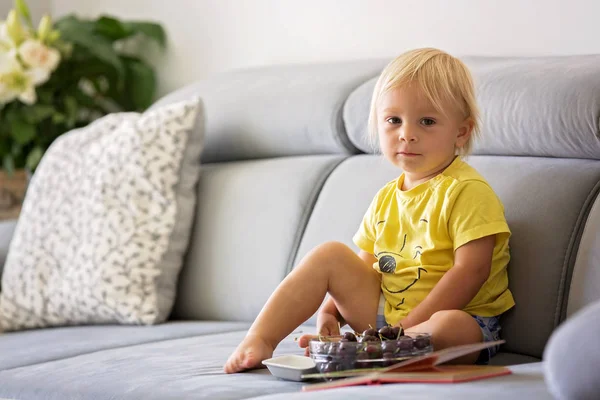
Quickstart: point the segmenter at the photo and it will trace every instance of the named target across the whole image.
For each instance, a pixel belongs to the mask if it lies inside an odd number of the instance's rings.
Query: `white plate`
[[[272,375],[282,379],[296,381],[302,381],[302,375],[317,372],[315,363],[312,358],[298,355],[284,355],[262,361],[263,365],[267,366]]]

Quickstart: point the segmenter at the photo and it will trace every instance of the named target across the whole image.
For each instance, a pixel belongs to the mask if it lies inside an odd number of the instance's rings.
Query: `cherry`
[[[387,339],[395,339],[396,337],[394,336],[392,327],[388,326],[384,326],[379,330],[379,334],[382,338]]]
[[[392,353],[394,353],[395,352],[397,348],[397,344],[396,341],[383,341],[381,345],[381,348],[382,352],[387,353],[387,352]]]
[[[379,346],[377,345],[371,344],[366,347],[365,351],[369,356],[369,358],[374,359],[381,358],[381,350]]]
[[[413,341],[411,337],[407,336],[401,336],[396,342],[400,351],[411,351],[413,347]]]
[[[363,336],[378,336],[378,332],[377,330],[373,328],[369,328],[363,332]]]
[[[394,354],[390,352],[384,352],[383,355],[384,362],[383,363],[384,366],[390,366],[394,364],[395,363]]]
[[[392,333],[393,339],[398,339],[399,337],[404,335],[404,331],[398,326],[397,326],[390,328],[392,329]]]
[[[346,340],[352,342],[356,342],[357,340],[356,336],[351,332],[345,332],[342,340]]]
[[[430,340],[427,336],[423,335],[418,335],[414,342],[414,347],[420,350],[424,349],[430,345]]]
[[[341,355],[345,355],[354,354],[356,351],[356,347],[355,343],[351,342],[343,342],[339,344],[338,353]]]
[[[367,336],[363,336],[361,340],[361,343],[372,342],[378,342],[380,341],[378,336],[365,335]]]
[[[369,359],[369,355],[365,352],[362,352],[357,354],[356,358],[356,362],[355,364],[356,368],[367,368],[371,365],[369,363],[364,361]]]

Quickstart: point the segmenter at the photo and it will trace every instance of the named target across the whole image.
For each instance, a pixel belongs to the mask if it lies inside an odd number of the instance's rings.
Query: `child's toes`
[[[228,373],[232,373],[239,372],[241,369],[241,365],[243,361],[243,354],[236,353],[232,355],[231,355],[224,367],[224,372],[230,374]]]

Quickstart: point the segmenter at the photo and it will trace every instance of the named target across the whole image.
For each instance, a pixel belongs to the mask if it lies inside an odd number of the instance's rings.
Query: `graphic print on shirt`
[[[422,253],[423,247],[419,245],[414,246],[410,254],[404,252],[407,242],[407,234],[404,234],[401,247],[398,252],[386,251],[382,251],[376,254],[375,255],[378,260],[379,268],[382,273],[393,274],[395,273],[397,265],[396,259],[394,256],[405,259],[409,257],[415,261]],[[395,289],[389,288],[382,282],[383,289],[391,294],[397,294],[405,292],[418,282],[421,278],[421,272],[427,273],[428,271],[422,267],[417,268],[417,274],[413,281],[408,284],[404,287]],[[406,298],[402,298],[400,302],[395,306],[398,307],[403,304]],[[427,219],[421,218],[419,222],[429,223]],[[385,220],[377,222],[377,225],[385,222]]]

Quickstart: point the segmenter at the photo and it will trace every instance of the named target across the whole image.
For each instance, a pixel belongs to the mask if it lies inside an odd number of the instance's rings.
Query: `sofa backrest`
[[[276,286],[312,247],[327,240],[339,240],[355,248],[350,240],[376,190],[400,173],[372,151],[365,140],[368,108],[374,80],[388,60],[317,65],[269,67],[227,73],[183,89],[161,100],[159,105],[192,95],[201,95],[206,105],[205,148],[194,229],[180,282],[173,318],[243,320],[252,321]],[[566,317],[600,296],[600,201],[597,196],[600,184],[600,55],[544,58],[496,58],[464,57],[474,74],[483,118],[482,137],[468,161],[484,175],[503,201],[512,233],[509,272],[510,286],[517,304],[502,320],[508,351],[539,357],[552,330]]]

